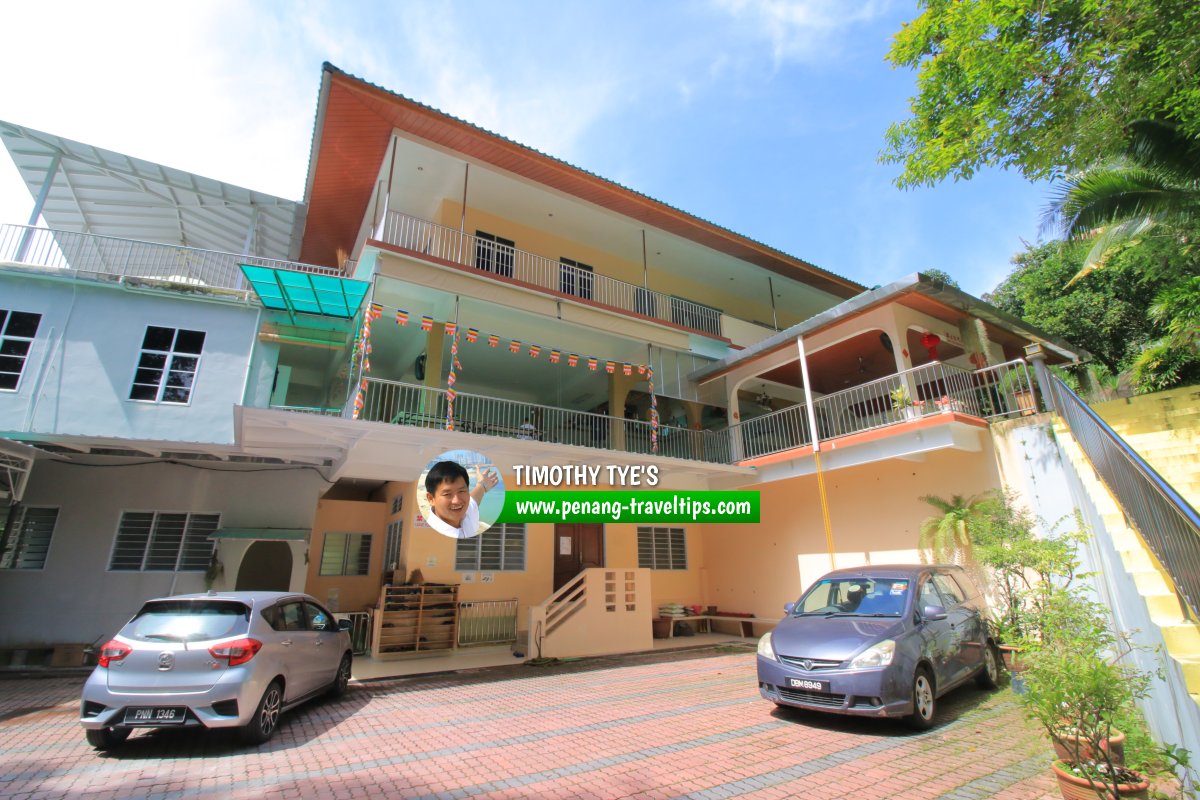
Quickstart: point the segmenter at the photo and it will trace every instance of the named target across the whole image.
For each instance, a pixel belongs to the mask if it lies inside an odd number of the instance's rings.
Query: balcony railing
[[[481,271],[614,308],[722,337],[721,312],[713,308],[612,278],[428,221],[389,210],[376,236],[381,241],[442,260],[473,267]]]
[[[0,261],[30,266],[107,276],[122,280],[131,279],[167,284],[224,289],[246,292],[249,287],[238,265],[243,264],[340,277],[341,271],[333,268],[173,245],[17,225],[0,225]]]
[[[974,372],[939,363],[929,364],[816,399],[814,405],[819,437],[825,440],[914,420],[927,415],[956,411],[982,418],[1034,412],[1036,408],[1028,367],[1021,359]],[[743,460],[813,444],[807,405],[799,404],[738,423],[730,428],[733,443]],[[900,389],[914,404],[901,408],[895,407],[892,397]]]
[[[459,431],[642,454],[653,453],[651,424],[647,422],[458,392],[454,404],[454,429]],[[446,390],[380,379],[369,378],[359,419],[445,430],[447,422]],[[731,462],[727,431],[697,431],[663,424],[658,429],[657,455],[726,464]]]

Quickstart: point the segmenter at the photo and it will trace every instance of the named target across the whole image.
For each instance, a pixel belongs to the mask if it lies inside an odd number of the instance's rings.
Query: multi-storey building
[[[4,122],[0,134],[36,201],[29,224],[0,226],[0,439],[7,518],[0,555],[0,595],[11,612],[0,645],[100,640],[144,597],[215,587],[304,589],[345,612],[373,607],[383,585],[420,569],[426,581],[457,585],[463,603],[516,598],[518,627],[533,629],[549,653],[613,651],[647,645],[653,607],[671,600],[771,616],[831,563],[913,559],[925,494],[972,495],[1001,485],[988,421],[1036,409],[1022,348],[1039,344],[1053,362],[1075,360],[1079,352],[959,291],[916,274],[872,289],[325,65],[304,201],[289,202]],[[459,449],[485,453],[513,489],[515,465],[657,465],[662,489],[757,489],[763,498],[758,524],[503,524],[473,539],[451,540],[426,527],[417,511],[418,475],[438,453]],[[593,592],[604,595],[572,620],[560,616]]]

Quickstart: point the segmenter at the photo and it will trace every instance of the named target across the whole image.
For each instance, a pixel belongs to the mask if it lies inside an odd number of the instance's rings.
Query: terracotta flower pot
[[[1094,759],[1090,743],[1079,741],[1077,736],[1061,733],[1052,738],[1056,757],[1063,762],[1069,763],[1079,760],[1085,761]],[[1114,729],[1110,737],[1101,741],[1101,749],[1109,754],[1113,763],[1118,766],[1124,766],[1124,746],[1126,738],[1124,733]]]
[[[1055,761],[1051,765],[1057,779],[1060,792],[1064,800],[1097,800],[1099,791],[1103,791],[1104,787],[1098,784],[1094,784],[1086,779],[1075,775],[1069,771],[1066,765],[1060,761]],[[1116,794],[1108,796],[1119,798],[1140,798],[1147,799],[1149,795],[1149,781],[1143,778],[1138,783],[1126,784],[1120,784],[1116,786]]]

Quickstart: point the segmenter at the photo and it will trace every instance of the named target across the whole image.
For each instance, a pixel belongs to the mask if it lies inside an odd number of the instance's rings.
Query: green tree
[[[966,498],[954,494],[949,501],[934,495],[923,496],[918,499],[934,507],[939,513],[926,519],[920,526],[918,543],[923,563],[936,562],[968,564],[972,562],[972,531],[995,511],[998,503],[995,495],[989,493]]]
[[[1057,177],[1121,151],[1129,120],[1169,119],[1187,136],[1200,134],[1200,6],[1193,0],[918,0],[922,13],[896,34],[887,58],[893,65],[917,69],[917,92],[910,102],[911,118],[890,126],[881,160],[902,165],[898,186],[930,185],[946,178],[970,178],[980,167],[1012,167],[1031,180]]]

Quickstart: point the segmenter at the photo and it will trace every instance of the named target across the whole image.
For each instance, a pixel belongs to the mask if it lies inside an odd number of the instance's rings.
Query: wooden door
[[[604,566],[604,533],[602,524],[556,524],[554,540],[554,590],[556,591],[573,578],[584,569]]]

